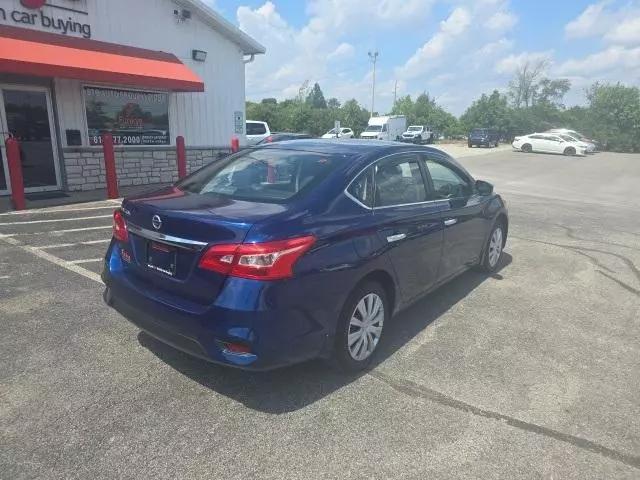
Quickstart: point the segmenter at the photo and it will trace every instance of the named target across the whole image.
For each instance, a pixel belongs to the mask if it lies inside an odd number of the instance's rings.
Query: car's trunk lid
[[[132,281],[140,282],[150,289],[159,289],[175,297],[177,302],[181,298],[202,304],[210,304],[216,298],[226,279],[225,275],[199,268],[198,263],[204,251],[212,245],[241,243],[254,223],[268,216],[281,212],[283,207],[279,205],[232,200],[216,195],[201,195],[185,193],[178,189],[171,187],[148,196],[133,197],[123,202],[124,215],[129,231],[129,245],[123,247],[131,249],[131,260],[125,268]]]

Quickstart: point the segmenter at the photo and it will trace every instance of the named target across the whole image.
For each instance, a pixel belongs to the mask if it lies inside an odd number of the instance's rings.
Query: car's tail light
[[[269,135],[271,136],[266,137],[265,140],[266,143],[272,143],[273,141],[273,136]]]
[[[128,233],[125,221],[121,210],[115,210],[113,216],[113,237],[117,240],[123,242],[128,242]]]
[[[214,245],[205,252],[198,264],[201,268],[236,277],[252,279],[273,280],[288,278],[293,276],[293,267],[297,260],[312,247],[315,242],[315,236],[306,236],[286,240],[260,243],[235,244],[223,245]]]

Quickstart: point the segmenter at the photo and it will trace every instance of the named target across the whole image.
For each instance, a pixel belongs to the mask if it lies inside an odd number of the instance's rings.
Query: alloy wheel
[[[383,301],[380,296],[375,293],[369,293],[362,298],[357,304],[350,318],[347,338],[349,354],[355,361],[362,361],[368,358],[374,351],[381,337],[385,314]]]
[[[489,245],[488,260],[491,268],[495,267],[500,257],[502,251],[503,243],[503,236],[501,227],[496,227],[492,234]]]

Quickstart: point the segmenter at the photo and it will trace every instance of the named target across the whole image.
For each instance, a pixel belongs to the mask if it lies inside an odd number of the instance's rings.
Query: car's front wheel
[[[335,359],[342,370],[350,372],[360,371],[368,366],[382,336],[384,324],[390,314],[390,309],[385,291],[380,284],[373,282],[366,282],[355,289],[346,302],[339,320],[336,334],[334,351]]]
[[[567,147],[564,151],[563,154],[568,156],[572,156],[576,155],[576,151],[575,148],[571,147]]]
[[[505,232],[503,223],[499,220],[494,226],[488,239],[483,258],[480,266],[483,271],[488,272],[494,272],[497,268],[501,259],[505,242]]]

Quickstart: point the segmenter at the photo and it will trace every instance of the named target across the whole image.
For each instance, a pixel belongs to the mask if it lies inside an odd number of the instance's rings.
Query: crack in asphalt
[[[629,454],[612,449],[590,440],[525,421],[497,412],[478,407],[405,379],[395,379],[379,371],[369,371],[369,375],[401,393],[412,397],[434,402],[444,406],[481,417],[499,421],[518,429],[570,444],[575,447],[595,453],[622,463],[633,468],[640,469],[640,456]]]
[[[598,267],[613,273],[613,271],[603,265],[585,252],[594,252],[613,256],[619,259],[628,266],[631,271],[638,281],[640,282],[640,271],[630,259],[623,255],[613,252],[598,249],[579,246],[562,244],[512,235],[510,237],[520,240],[552,246],[565,249],[584,256],[590,259],[594,265]],[[640,295],[637,289],[623,281],[616,278],[610,275],[605,274],[605,272],[600,271],[598,272],[614,281],[626,290],[636,295]]]
[[[577,236],[574,229],[565,225],[557,224],[552,224],[565,230],[568,238],[579,241],[589,242],[612,246],[617,246],[622,248],[626,248],[638,251],[640,251],[640,248],[620,243],[614,242],[608,242],[600,240],[595,240],[581,237]]]

